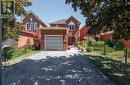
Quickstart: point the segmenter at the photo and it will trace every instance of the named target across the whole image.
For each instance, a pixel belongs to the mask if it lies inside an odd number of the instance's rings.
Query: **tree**
[[[13,7],[10,9],[15,10],[15,16],[13,19],[12,17],[8,18],[3,18],[2,21],[2,39],[3,41],[9,38],[17,39],[18,37],[17,33],[18,31],[18,26],[19,28],[18,23],[17,21],[16,23],[16,16],[23,16],[21,17],[26,16],[27,12],[25,9],[25,7],[31,6],[33,4],[29,1],[31,0],[15,0],[15,9],[13,9]]]
[[[79,9],[81,10],[81,14],[83,14],[86,18],[87,16],[86,23],[88,23],[91,27],[91,29],[89,29],[89,34],[98,34],[102,31],[106,31],[113,30],[114,32],[114,37],[116,40],[121,39],[126,39],[126,40],[130,38],[130,1],[126,0],[66,0],[66,4],[71,4],[72,8],[74,8],[75,12],[78,8]]]

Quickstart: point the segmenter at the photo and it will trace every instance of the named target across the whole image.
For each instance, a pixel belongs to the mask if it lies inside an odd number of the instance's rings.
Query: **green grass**
[[[30,51],[27,53],[22,55],[16,56],[18,57],[13,57],[13,58],[3,62],[2,63],[3,66],[7,66],[13,64],[22,60],[40,51]]]
[[[107,76],[114,82],[118,85],[130,85],[130,64],[125,64],[117,59],[117,56],[115,60],[115,56],[114,58],[108,56],[104,56],[97,53],[94,54],[94,51],[93,54],[86,54],[86,58],[88,59],[93,63],[99,68],[103,71],[103,73]],[[116,54],[115,52],[114,56]]]
[[[101,69],[103,73],[107,76],[114,82],[118,85],[130,85],[130,49],[128,54],[129,55],[128,60],[128,64],[125,64],[124,61],[125,61],[124,56],[124,51],[122,46],[119,50],[119,46],[115,45],[118,47],[114,48],[109,47],[106,43],[105,45],[101,43],[104,43],[100,41],[101,42],[96,42],[96,45],[94,46],[88,45],[88,43],[86,49],[92,47],[95,49],[91,50],[86,50],[86,58],[90,60],[91,62],[95,64],[95,66],[96,66]],[[105,47],[105,51],[104,49]]]
[[[34,51],[34,50],[28,47],[23,47],[21,48],[10,48],[3,51],[3,65],[7,65],[13,62],[16,62],[25,58],[29,56],[30,55],[37,53],[39,51]]]
[[[32,50],[27,48],[26,47],[26,51],[25,48],[17,48],[19,49],[15,49],[12,54],[12,59],[14,59],[18,57],[29,53],[33,51]]]

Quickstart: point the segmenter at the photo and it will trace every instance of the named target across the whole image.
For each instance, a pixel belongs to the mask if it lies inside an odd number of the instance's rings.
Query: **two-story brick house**
[[[79,38],[79,27],[80,23],[76,18],[72,16],[67,19],[63,19],[49,23],[50,25],[49,27],[42,22],[33,12],[29,12],[27,16],[22,19],[20,23],[20,29],[21,31],[19,33],[20,37],[17,43],[16,47],[21,47],[25,45],[26,45],[29,40],[31,41],[31,45],[39,46],[41,49],[46,50],[66,50],[68,49],[68,45],[76,45],[76,43]]]
[[[67,19],[63,19],[56,21],[50,23],[50,26],[53,27],[66,27],[68,30],[68,36],[67,34],[68,38],[68,45],[76,45],[76,42],[79,38],[79,30],[80,22],[74,17],[72,16]]]

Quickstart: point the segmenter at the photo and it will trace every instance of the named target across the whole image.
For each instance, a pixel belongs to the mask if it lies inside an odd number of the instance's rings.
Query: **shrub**
[[[96,46],[100,47],[104,46],[105,42],[103,41],[98,41],[94,44],[96,44]]]
[[[11,59],[14,51],[14,48],[9,47],[5,47],[4,49],[3,47],[2,54],[2,60],[5,61]]]
[[[107,40],[106,43],[109,47],[113,47],[114,45],[114,44],[111,40]]]
[[[114,49],[117,50],[123,50],[123,46],[121,42],[117,42],[114,46]]]
[[[88,52],[90,52],[94,50],[93,47],[87,47],[86,50]]]
[[[94,38],[90,37],[89,37],[86,43],[88,47],[89,46],[93,46],[96,42],[96,40]]]
[[[107,45],[105,48],[106,52],[113,52],[115,50]]]

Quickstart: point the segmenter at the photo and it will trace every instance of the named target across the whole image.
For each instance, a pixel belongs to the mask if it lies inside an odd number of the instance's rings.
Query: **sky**
[[[47,24],[53,21],[55,21],[61,19],[66,19],[73,15],[74,17],[78,19],[81,23],[80,27],[82,27],[85,23],[85,19],[87,18],[83,17],[83,16],[80,11],[79,9],[77,12],[74,12],[73,8],[68,4],[65,4],[65,0],[31,0],[33,5],[31,7],[27,7],[26,10],[29,10],[27,11],[32,10],[45,24],[49,25]]]

